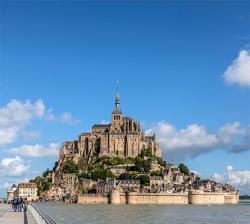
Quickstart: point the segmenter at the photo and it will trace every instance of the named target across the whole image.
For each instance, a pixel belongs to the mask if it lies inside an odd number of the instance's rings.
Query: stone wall
[[[115,190],[109,197],[105,197],[97,195],[84,195],[78,196],[78,203],[83,204],[117,204],[115,205],[124,204],[136,204],[140,205],[145,204],[168,204],[177,205],[198,204],[235,204],[239,203],[239,192],[224,193],[210,192],[205,192],[198,190],[191,191],[190,193],[147,193],[129,192],[128,194],[124,193],[119,193],[121,192]]]
[[[87,194],[83,195],[79,195],[78,198],[78,202],[76,203],[83,204],[108,204],[109,202],[109,198],[94,194]]]
[[[205,192],[201,190],[194,190],[189,193],[189,203],[192,204],[235,204],[239,202],[239,192],[230,192],[226,193],[212,192]]]
[[[188,204],[188,194],[186,193],[144,193],[130,192],[128,195],[128,204]]]

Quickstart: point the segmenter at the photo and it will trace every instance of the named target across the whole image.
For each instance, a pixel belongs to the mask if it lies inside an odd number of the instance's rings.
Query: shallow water
[[[235,224],[250,224],[250,201],[243,201],[237,205],[223,205],[211,206],[185,205],[181,206],[165,205],[82,205],[74,204],[52,203],[38,203],[37,205],[42,208],[45,212],[59,224],[76,224],[80,223],[89,224],[134,224],[132,223],[141,224],[185,224],[197,224],[195,223],[204,224],[228,224],[226,223]]]

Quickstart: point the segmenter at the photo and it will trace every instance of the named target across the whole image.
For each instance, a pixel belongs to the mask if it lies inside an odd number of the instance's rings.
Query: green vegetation
[[[166,166],[167,162],[166,164],[166,160],[165,162],[161,157],[157,157],[157,160],[158,164],[163,165],[161,166]]]
[[[79,179],[82,178],[87,179],[91,179],[89,174],[87,173],[83,173],[85,172],[82,173],[78,173],[76,174]]]
[[[116,156],[114,157],[106,157],[108,156],[100,157],[93,155],[92,163],[87,164],[85,160],[80,160],[77,165],[73,160],[68,160],[63,163],[59,172],[76,174],[78,178],[92,179],[94,180],[110,178],[117,178],[107,166],[125,165],[127,172],[120,175],[117,179],[136,179],[140,180],[141,185],[149,186],[150,182],[149,174],[152,176],[158,176],[162,175],[163,169],[157,170],[150,173],[152,163],[157,163],[161,165],[166,167],[171,164],[166,163],[161,157],[157,157],[153,155],[150,149],[145,149],[135,158],[130,157],[124,158]],[[59,162],[56,162],[52,170],[46,169],[48,170],[44,171],[41,177],[39,176],[34,179],[29,181],[36,183],[38,187],[38,192],[40,196],[46,191],[52,187],[51,174],[52,171],[55,171],[55,170]],[[188,168],[184,164],[180,164],[179,167],[184,174],[188,174],[189,172]],[[95,192],[95,189],[92,191]]]
[[[139,157],[137,157],[135,163],[135,171],[144,172],[149,172],[151,168],[151,164],[150,160],[144,160],[143,158]]]
[[[127,173],[125,173],[121,174],[118,178],[119,180],[123,180],[136,179],[136,175],[131,174]]]
[[[125,158],[117,157],[118,156],[114,157],[109,157],[105,156],[103,157],[96,157],[94,162],[92,163],[96,164],[113,165],[118,165],[129,164],[133,164],[135,163],[135,159],[130,157]]]
[[[103,179],[110,178],[115,178],[115,175],[108,169],[99,168],[97,169],[91,173],[91,179],[96,180],[101,179],[105,180]]]
[[[139,180],[140,180],[140,184],[142,185],[149,186],[150,182],[150,177],[147,175],[141,175],[136,178]]]
[[[48,168],[45,172],[44,171],[41,177],[39,176],[35,177],[35,178],[30,180],[29,182],[36,183],[36,184],[38,188],[38,195],[40,196],[45,192],[51,188],[52,186],[51,172]]]
[[[153,156],[151,150],[149,149],[144,149],[139,156],[142,157],[146,156],[151,158]]]
[[[150,176],[161,176],[162,175],[162,171],[160,170],[155,170],[157,171],[152,171],[150,174]]]
[[[189,175],[189,170],[187,166],[185,164],[181,163],[181,165],[180,163],[178,167],[180,170],[180,172],[186,175]]]
[[[63,165],[62,171],[65,173],[78,173],[79,170],[78,167],[74,162],[75,161],[69,160],[67,160]]]

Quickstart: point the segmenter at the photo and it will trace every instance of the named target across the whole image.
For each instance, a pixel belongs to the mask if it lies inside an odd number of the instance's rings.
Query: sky
[[[92,124],[109,122],[114,103],[116,80],[119,80],[120,103],[123,114],[134,118],[139,121],[147,134],[155,133],[161,147],[164,159],[175,164],[184,163],[203,178],[210,178],[223,182],[227,182],[240,189],[242,194],[250,194],[250,1],[156,1],[7,1],[1,0],[0,5],[0,197],[6,197],[6,188],[15,183],[28,180],[53,167],[58,157],[58,152],[64,140],[75,140],[81,132],[91,130]]]

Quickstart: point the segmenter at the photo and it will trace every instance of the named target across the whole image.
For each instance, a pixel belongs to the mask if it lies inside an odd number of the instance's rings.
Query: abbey
[[[158,157],[162,156],[159,144],[156,139],[155,135],[150,136],[146,136],[144,132],[140,129],[140,124],[130,117],[124,117],[121,111],[119,95],[118,88],[118,83],[117,85],[116,94],[114,108],[112,114],[112,120],[110,124],[93,124],[91,132],[85,132],[80,134],[77,141],[68,141],[63,143],[60,153],[60,157],[70,157],[77,162],[77,160],[81,158],[89,163],[94,155],[99,157],[106,156],[111,157],[115,156],[124,157],[135,157],[139,155],[143,149],[150,149],[152,153]]]

